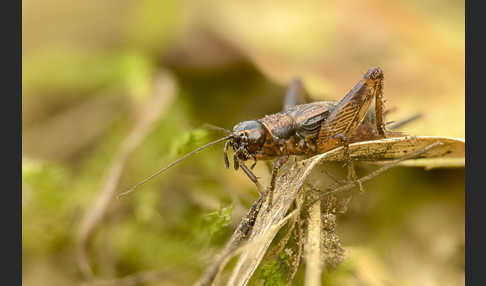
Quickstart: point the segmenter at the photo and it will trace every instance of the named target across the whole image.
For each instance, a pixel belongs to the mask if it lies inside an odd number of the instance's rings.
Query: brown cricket
[[[126,194],[188,157],[214,144],[225,141],[224,154],[225,166],[229,168],[228,150],[230,146],[233,150],[233,159],[235,171],[240,167],[245,173],[256,185],[259,191],[263,193],[257,178],[251,170],[258,160],[268,160],[277,158],[273,166],[272,176],[268,188],[270,204],[272,200],[272,195],[278,171],[291,155],[305,155],[310,156],[322,153],[343,145],[348,167],[348,179],[356,179],[348,145],[352,142],[404,135],[400,133],[386,130],[384,119],[383,88],[384,75],[380,67],[373,67],[367,71],[363,77],[341,101],[322,101],[309,103],[309,96],[300,80],[296,77],[291,81],[286,94],[283,111],[255,120],[244,121],[234,126],[233,131],[228,131],[229,135],[198,148],[155,173],[122,194]],[[255,161],[249,169],[244,162],[251,159]],[[372,105],[373,98],[375,103],[373,111]]]

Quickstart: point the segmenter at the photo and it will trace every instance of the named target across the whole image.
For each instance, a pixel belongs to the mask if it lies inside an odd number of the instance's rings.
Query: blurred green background
[[[222,135],[202,127],[207,123],[230,129],[241,120],[258,118],[281,110],[286,86],[292,76],[299,75],[314,98],[338,100],[346,94],[371,66],[379,65],[384,70],[387,107],[396,109],[387,119],[397,121],[417,112],[423,112],[424,118],[403,128],[408,134],[464,137],[465,73],[464,1],[316,1],[201,1],[111,0],[93,1],[23,0],[22,11],[22,118],[23,122],[22,219],[22,272],[24,285],[95,285],[144,271],[157,271],[144,285],[192,285],[211,262],[257,195],[256,189],[241,171],[225,170],[222,158],[222,146],[217,145],[195,156],[144,186],[137,192],[118,200],[116,195],[183,154]],[[348,212],[338,218],[338,230],[346,250],[347,262],[331,273],[324,272],[324,285],[464,285],[464,169],[424,169],[400,167],[392,170],[364,185],[367,192],[354,198]],[[269,172],[261,162],[254,171],[266,182]],[[302,271],[298,272],[295,284],[302,284]],[[82,269],[83,261],[92,267]]]

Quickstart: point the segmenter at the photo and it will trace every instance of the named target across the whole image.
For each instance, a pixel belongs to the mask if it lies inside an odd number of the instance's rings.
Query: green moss
[[[269,286],[279,286],[287,284],[290,267],[292,259],[292,256],[283,251],[278,256],[278,257],[271,260],[267,262],[262,266],[258,277],[264,281],[264,285]]]
[[[25,253],[29,255],[40,254],[50,255],[59,252],[67,244],[72,233],[72,217],[74,213],[67,188],[70,177],[64,168],[56,164],[42,161],[24,160],[22,166],[22,181],[23,185],[22,192],[23,204],[22,215],[22,247]]]
[[[206,214],[202,219],[204,230],[208,235],[209,239],[226,227],[230,224],[231,220],[231,216],[233,209],[233,205],[229,205],[228,207],[224,207],[219,210]]]

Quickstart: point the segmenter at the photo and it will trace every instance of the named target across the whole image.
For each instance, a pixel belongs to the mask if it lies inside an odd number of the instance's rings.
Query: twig
[[[320,250],[321,242],[321,200],[315,200],[308,210],[309,216],[307,226],[307,239],[305,244],[304,253],[305,251],[304,257],[306,262],[305,275],[305,286],[314,286],[321,285],[322,264],[321,263],[321,248]]]
[[[332,189],[322,194],[322,196],[328,196],[328,195],[349,190],[361,183],[368,181],[391,168],[397,166],[401,162],[412,159],[421,155],[433,148],[443,144],[443,143],[439,142],[435,142],[427,146],[420,150],[410,154],[402,157],[403,158],[398,159],[393,162],[386,165],[355,181],[346,184],[336,188],[332,188]]]
[[[305,246],[305,254],[306,264],[305,283],[306,286],[313,286],[321,284],[322,266],[320,246],[321,232],[321,199],[314,200],[309,208],[309,218],[307,228],[307,240]],[[402,162],[419,156],[431,149],[442,144],[441,142],[435,142],[425,147],[421,150],[415,152],[396,160],[392,163],[386,165],[355,181],[349,183],[337,188],[335,188],[323,194],[325,196],[335,193],[351,189],[360,184],[371,179]]]
[[[296,223],[295,233],[297,248],[297,253],[293,262],[292,261],[292,266],[287,284],[287,286],[290,286],[298,270],[298,268],[300,264],[301,259],[303,250],[303,231],[302,222],[303,221],[299,220]]]
[[[246,285],[262,259],[271,242],[279,230],[290,220],[300,213],[300,209],[296,209],[286,216],[280,219],[280,214],[286,212],[288,208],[283,209],[281,206],[279,207],[281,197],[277,197],[272,204],[272,208],[277,208],[278,211],[272,215],[272,212],[266,211],[262,211],[257,218],[256,222],[248,242],[245,246],[245,250],[242,254],[231,276],[227,285]],[[266,200],[262,207],[268,207],[268,200]],[[262,223],[262,220],[269,220],[273,223]]]
[[[343,157],[343,151],[341,147],[305,160],[289,164],[277,179],[274,195],[274,202],[270,208],[267,201],[262,202],[261,208],[265,210],[257,213],[249,237],[245,237],[246,245],[230,253],[232,255],[244,248],[226,285],[246,285],[263,258],[267,250],[282,224],[285,215],[293,202],[299,195],[308,177],[316,166],[327,161],[340,161]],[[438,137],[403,137],[401,138],[392,138],[352,143],[350,147],[353,157],[358,160],[368,160],[372,157],[376,160],[396,159],[392,163],[359,180],[364,182],[370,179],[403,161],[414,158],[423,154],[436,146],[444,144],[444,148],[423,155],[428,158],[441,157],[457,157],[462,155],[464,143],[454,139]],[[221,263],[217,262],[212,267],[216,272],[208,271],[205,276],[209,273],[212,279],[200,280],[208,282],[196,285],[209,285],[222,268]],[[356,181],[334,190],[342,191],[346,188],[353,188],[357,183]],[[297,224],[297,235],[302,237],[302,226]],[[296,267],[292,268],[291,280],[295,272]],[[406,156],[402,156],[403,152],[411,152]],[[378,157],[370,156],[376,153],[380,153]],[[300,254],[296,258],[300,259]]]
[[[144,110],[143,115],[123,142],[105,178],[105,183],[92,207],[87,209],[81,223],[78,236],[79,243],[78,252],[78,264],[81,271],[85,278],[93,278],[93,272],[88,260],[88,252],[94,232],[96,228],[106,213],[109,206],[115,194],[125,164],[129,156],[141,142],[145,138],[146,134],[150,131],[154,121],[164,112],[175,95],[175,88],[174,81],[166,75],[156,78],[154,91],[155,95],[150,98],[149,102],[146,102],[147,106],[139,106]]]

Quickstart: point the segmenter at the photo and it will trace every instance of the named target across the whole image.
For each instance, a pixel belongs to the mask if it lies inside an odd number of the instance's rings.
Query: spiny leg
[[[346,96],[337,103],[334,107],[330,109],[329,114],[321,125],[318,140],[318,146],[321,151],[328,151],[343,144],[337,144],[336,140],[330,140],[336,135],[342,134],[350,139],[362,123],[368,121],[368,110],[373,100],[375,101],[375,124],[380,137],[386,137],[385,132],[383,110],[383,73],[379,67],[373,67],[365,75],[350,91]]]
[[[225,166],[228,170],[229,166],[229,164],[228,153],[227,155],[228,148],[231,142],[229,141],[227,141],[224,147],[224,152],[223,150],[224,158]]]
[[[378,132],[381,136],[386,137],[386,133],[384,119],[384,103],[383,96],[384,82],[383,75],[381,72],[380,78],[377,82],[376,86],[375,99],[375,107],[376,121],[376,125]]]
[[[354,163],[351,157],[349,147],[349,141],[347,137],[342,134],[339,134],[332,137],[339,139],[340,139],[343,147],[344,153],[344,157],[346,161],[345,165],[347,166],[348,171],[347,176],[347,180],[350,181],[356,182],[359,186],[361,192],[365,191],[364,190],[361,183],[358,179],[355,168],[354,167]]]
[[[249,178],[256,186],[261,196],[262,195],[264,194],[264,191],[262,187],[258,181],[258,179],[254,173],[245,165],[243,161],[238,160],[238,163],[241,168],[244,172]]]
[[[377,131],[381,137],[386,137],[384,121],[383,86],[383,71],[378,67],[372,67],[365,75],[355,86],[330,112],[328,116],[320,128],[318,142],[319,149],[324,152],[340,146],[344,146],[344,155],[346,159],[348,168],[348,179],[356,180],[356,174],[350,154],[349,147],[349,139],[352,138],[356,131],[363,122],[371,103],[374,97],[375,103],[375,118]]]
[[[287,155],[281,155],[275,162],[273,166],[272,174],[270,183],[267,191],[269,194],[268,193],[269,199],[269,206],[271,206],[273,201],[273,192],[275,188],[275,186],[277,175],[279,170],[288,160],[289,156]]]
[[[254,161],[254,162],[250,167],[251,170],[253,170],[257,163],[257,161],[256,156],[252,155],[252,157]]]
[[[263,188],[262,187],[258,181],[258,179],[254,173],[245,165],[244,161],[240,160],[238,157],[238,153],[242,152],[244,150],[241,148],[235,151],[233,155],[234,165],[234,169],[237,170],[241,167],[241,168],[253,183],[254,182],[261,196],[262,195],[264,194]],[[225,163],[228,167],[226,155],[226,149],[225,151]]]

